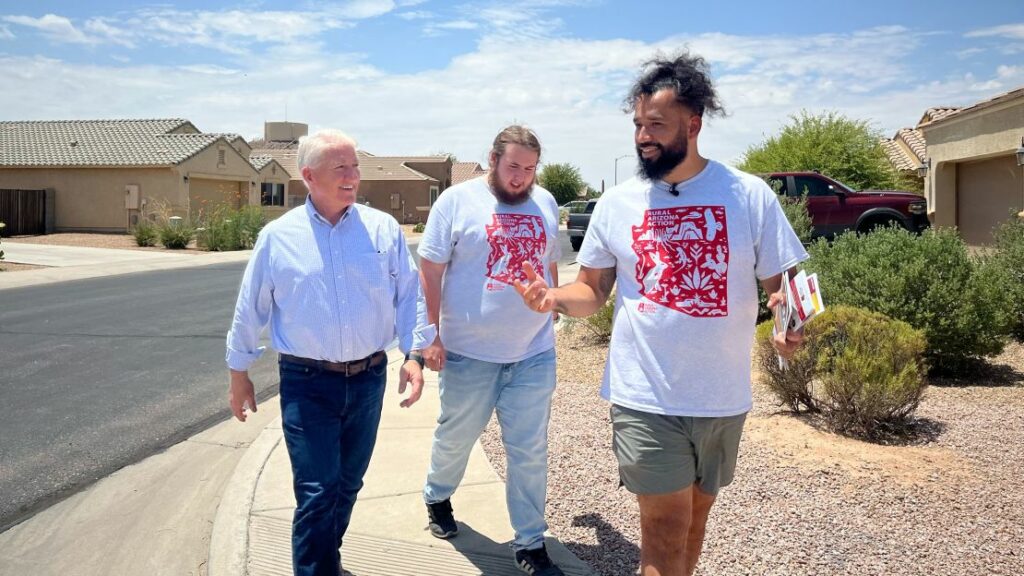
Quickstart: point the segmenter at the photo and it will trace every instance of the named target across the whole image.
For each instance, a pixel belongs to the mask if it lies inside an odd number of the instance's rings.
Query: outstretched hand
[[[530,261],[523,262],[523,270],[526,276],[526,282],[518,282],[513,284],[517,292],[519,293],[527,307],[536,312],[545,313],[549,313],[554,310],[555,300],[547,283],[542,276],[538,276]]]

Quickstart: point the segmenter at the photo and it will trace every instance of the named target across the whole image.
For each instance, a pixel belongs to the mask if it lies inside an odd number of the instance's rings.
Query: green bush
[[[202,249],[212,251],[231,251],[251,249],[254,245],[260,231],[266,223],[266,219],[261,207],[257,206],[246,206],[236,210],[230,210],[224,209],[218,210],[204,220],[200,227],[196,229],[196,236],[197,246]]]
[[[805,342],[785,369],[780,368],[771,341],[771,321],[759,325],[757,333],[757,359],[765,376],[765,382],[781,401],[792,410],[820,413],[831,428],[839,432],[869,439],[878,439],[908,424],[925,391],[923,356],[926,345],[924,334],[905,323],[880,314],[845,306],[837,306],[829,309],[805,327]]]
[[[196,231],[195,227],[190,222],[182,221],[176,224],[172,222],[163,222],[158,227],[158,233],[161,244],[166,248],[171,249],[185,249],[194,238]]]
[[[141,247],[148,247],[155,246],[159,235],[157,228],[152,222],[141,217],[132,232],[137,245]]]
[[[421,222],[414,224],[413,231],[416,233],[423,233],[425,229],[425,224]]]
[[[1000,353],[1005,345],[1009,321],[1010,295],[993,283],[996,269],[971,260],[964,243],[953,229],[928,230],[919,237],[895,226],[864,235],[850,233],[839,235],[832,244],[821,239],[810,246],[811,259],[805,264],[809,272],[817,272],[825,300],[830,305],[850,305],[881,313],[889,317],[902,320],[925,333],[927,340],[926,359],[933,372],[963,374],[980,358]]]
[[[1024,219],[1013,217],[996,228],[994,232],[995,244],[995,254],[986,262],[999,270],[994,274],[1001,274],[1005,283],[1001,284],[1010,295],[1012,302],[1010,325],[1010,330],[1015,338],[1024,341]]]

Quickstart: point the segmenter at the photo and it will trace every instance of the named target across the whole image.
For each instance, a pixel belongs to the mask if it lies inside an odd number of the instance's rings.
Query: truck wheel
[[[573,251],[579,251],[582,244],[583,238],[581,237],[570,237],[570,241]]]
[[[878,218],[870,219],[862,223],[858,229],[858,233],[865,234],[870,233],[880,228],[886,228],[895,225],[899,226],[900,228],[907,229],[907,226],[901,221],[897,219],[888,217]]]

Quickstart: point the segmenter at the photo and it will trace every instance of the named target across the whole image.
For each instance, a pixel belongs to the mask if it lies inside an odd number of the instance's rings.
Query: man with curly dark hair
[[[603,305],[617,283],[613,329],[601,394],[611,402],[613,444],[622,485],[638,497],[641,526],[641,573],[646,576],[693,575],[702,549],[707,519],[718,490],[732,481],[745,417],[752,406],[751,357],[758,305],[757,282],[768,292],[772,308],[781,301],[781,275],[807,256],[771,189],[761,179],[699,155],[698,140],[705,115],[724,114],[704,59],[685,53],[673,58],[658,57],[648,62],[626,99],[626,110],[633,113],[639,176],[609,190],[597,204],[577,260],[581,266],[576,282],[552,289],[530,270],[518,290],[530,308],[538,312],[558,311],[575,317],[591,315]],[[794,352],[802,335],[787,330],[774,339],[783,357]]]

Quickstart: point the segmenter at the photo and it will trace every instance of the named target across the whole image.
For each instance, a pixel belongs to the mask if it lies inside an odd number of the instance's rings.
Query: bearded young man
[[[534,132],[522,126],[508,126],[495,137],[490,154],[488,175],[448,188],[433,205],[418,249],[425,304],[419,311],[419,327],[414,344],[428,367],[440,373],[441,411],[434,437],[424,495],[432,535],[448,539],[458,533],[450,499],[462,480],[472,447],[496,411],[507,456],[506,490],[508,510],[515,537],[512,543],[517,566],[528,574],[554,576],[564,574],[549,559],[544,545],[547,468],[547,435],[551,398],[556,385],[553,316],[531,314],[513,287],[524,279],[523,264],[547,272],[549,281],[557,284],[558,238],[558,206],[551,193],[533,184],[542,148]]]
[[[722,110],[703,59],[685,53],[675,58],[656,58],[648,63],[625,101],[633,115],[640,176],[607,191],[597,205],[577,259],[581,266],[577,281],[555,289],[528,270],[529,282],[517,288],[530,308],[545,315],[554,310],[577,317],[592,314],[604,304],[617,282],[613,331],[601,394],[612,403],[613,444],[622,484],[638,498],[641,526],[641,573],[645,576],[692,575],[701,552],[708,516],[718,490],[732,481],[745,417],[752,406],[750,362],[758,304],[757,281],[771,296],[769,306],[779,303],[782,273],[808,257],[771,190],[761,179],[701,156],[697,148],[704,115]],[[788,330],[773,341],[783,356],[792,354],[802,337]]]

